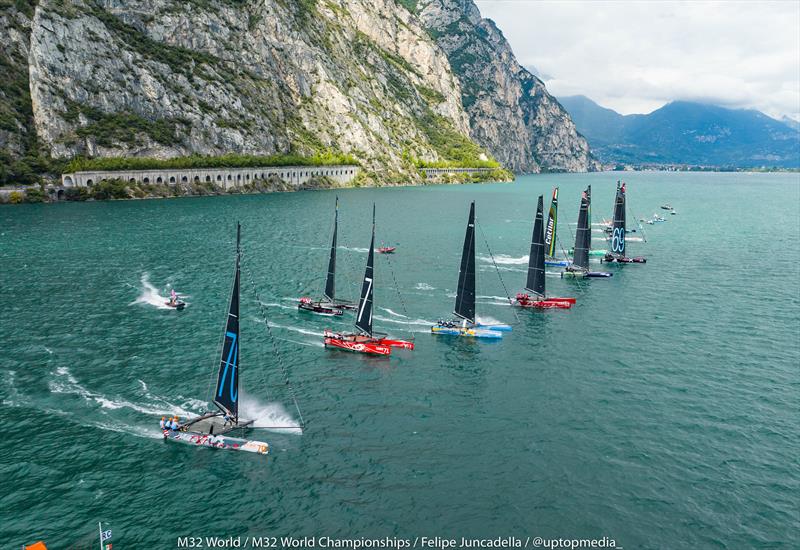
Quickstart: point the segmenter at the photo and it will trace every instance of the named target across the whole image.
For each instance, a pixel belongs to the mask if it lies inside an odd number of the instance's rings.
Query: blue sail
[[[213,401],[224,413],[238,419],[239,335],[239,305],[240,283],[240,225],[237,224],[237,236],[236,257],[234,281],[230,302],[219,369],[218,378]]]

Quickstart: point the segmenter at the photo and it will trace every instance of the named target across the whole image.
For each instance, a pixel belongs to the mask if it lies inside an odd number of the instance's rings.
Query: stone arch
[[[199,176],[195,176],[194,178],[194,182],[197,183],[201,182],[200,181],[200,177]]]
[[[245,180],[249,181],[250,179],[250,174],[246,174],[245,176]]]
[[[238,182],[239,181],[241,180],[241,174],[237,174],[236,178]]]
[[[63,189],[59,189],[56,194],[57,200],[63,200],[65,195],[65,190]]]
[[[188,179],[186,175],[183,175],[181,178],[181,182],[183,183],[187,183],[188,181]]]
[[[163,183],[163,178],[160,176],[158,176],[156,180],[156,183],[160,184]]]
[[[173,176],[172,175],[169,179],[169,183],[173,184],[176,183],[176,178]]]
[[[64,185],[67,186],[73,186],[74,184],[73,180],[71,176],[65,176],[64,179]]]
[[[227,180],[230,181],[232,180],[232,175],[230,174],[227,175]]]
[[[144,182],[142,183],[149,184],[150,182],[150,178],[148,177],[144,177],[142,181]]]
[[[132,183],[136,183],[136,179],[132,177],[130,178],[129,179],[129,183],[134,184]]]
[[[205,179],[206,182],[210,182],[212,181],[212,177],[209,175],[207,175]]]
[[[217,175],[216,179],[217,181],[221,181],[222,180],[222,176],[221,175]]]
[[[93,180],[91,179],[89,179],[86,181],[86,185],[89,186],[93,185]]]

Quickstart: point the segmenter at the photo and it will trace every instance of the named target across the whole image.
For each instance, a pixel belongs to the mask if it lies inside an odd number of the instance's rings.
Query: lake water
[[[483,537],[612,538],[623,548],[797,548],[800,544],[800,299],[800,178],[799,174],[647,173],[520,176],[516,183],[303,192],[282,194],[0,207],[1,379],[0,541],[10,549],[42,538],[54,548],[96,541],[97,521],[107,522],[118,548],[177,548],[177,536]],[[569,248],[582,188],[593,185],[593,221],[611,217],[615,180],[627,180],[630,217],[649,217],[667,202],[679,211],[662,224],[644,226],[647,242],[630,242],[628,253],[648,256],[647,265],[608,266],[614,278],[576,282],[548,276],[549,293],[578,297],[572,311],[515,311],[504,299],[522,289],[536,197],[560,185],[560,241]],[[290,426],[298,421],[281,368],[286,368],[308,426],[303,434],[259,430],[253,437],[272,444],[269,457],[162,442],[157,423],[162,414],[194,414],[206,405],[229,295],[237,219],[243,224],[242,376],[244,410],[264,425]],[[336,321],[297,312],[297,297],[321,294],[336,193],[341,200],[338,294],[356,298],[369,242],[371,204],[377,202],[377,241],[398,246],[396,255],[376,257],[375,328],[398,336],[415,336],[416,351],[395,350],[391,358],[372,358],[322,348],[322,328],[351,326],[352,316]],[[473,341],[429,335],[430,323],[451,313],[469,201],[476,200],[478,224],[478,316],[514,325],[502,341]],[[183,313],[159,307],[171,287],[189,296]],[[254,295],[254,286],[266,308],[281,360],[276,359]]]

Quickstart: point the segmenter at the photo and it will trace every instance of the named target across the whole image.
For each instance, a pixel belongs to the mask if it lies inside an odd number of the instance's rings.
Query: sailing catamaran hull
[[[410,341],[400,340],[386,338],[382,338],[377,341],[382,345],[402,349],[414,350],[415,346],[414,342]]]
[[[202,433],[165,430],[163,432],[165,441],[170,440],[197,446],[249,452],[264,455],[269,454],[269,445],[264,442],[242,439],[219,435],[216,436]]]
[[[493,331],[500,332],[511,332],[513,328],[509,325],[505,324],[487,324],[477,323],[474,327],[476,328]]]
[[[646,258],[642,257],[636,257],[632,258],[626,257],[618,257],[607,255],[601,259],[601,263],[618,263],[622,264],[635,263],[646,263]]]
[[[319,304],[311,304],[300,302],[298,305],[298,310],[307,312],[323,316],[342,316],[344,312],[342,309],[338,309],[331,307],[323,306]]]
[[[501,332],[489,330],[473,328],[451,327],[445,327],[433,326],[431,329],[432,334],[439,335],[445,335],[478,338],[503,339],[503,335]]]
[[[596,272],[574,271],[565,271],[561,273],[561,278],[572,278],[576,279],[589,278],[608,278],[613,276],[613,273],[605,272]]]
[[[566,260],[545,259],[544,264],[546,266],[561,267],[565,267],[569,265],[571,261],[567,260]]]
[[[587,253],[591,257],[604,256],[609,253],[608,252],[607,250],[597,249],[592,249]],[[569,253],[574,255],[574,248],[570,249]]]
[[[345,334],[335,333],[326,329],[324,332],[324,344],[326,348],[330,347],[353,352],[384,356],[390,355],[392,346],[382,342],[383,339],[369,337],[353,334]]]
[[[545,309],[553,309],[557,308],[564,309],[570,309],[575,302],[576,304],[576,299],[571,297],[556,297],[537,299],[526,294],[522,293],[518,294],[514,305],[522,308]]]

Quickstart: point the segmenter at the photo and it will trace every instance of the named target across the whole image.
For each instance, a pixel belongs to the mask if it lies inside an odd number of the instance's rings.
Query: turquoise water
[[[561,186],[560,239],[568,247],[582,188],[592,183],[594,222],[611,215],[616,174],[526,176],[511,184],[341,190],[339,293],[355,297],[369,239],[369,206],[377,202],[379,240],[399,246],[394,257],[377,256],[375,327],[397,336],[415,335],[416,351],[397,350],[389,360],[323,349],[321,329],[350,323],[297,313],[295,299],[322,290],[334,191],[166,200],[21,206],[0,208],[0,285],[2,356],[0,540],[9,549],[41,538],[54,548],[92,539],[100,519],[109,523],[118,548],[176,548],[176,536],[391,536],[613,538],[624,548],[798,548],[800,497],[800,311],[797,288],[800,271],[800,181],[797,174],[717,174],[625,173],[631,210],[638,217],[649,217],[668,201],[680,212],[660,225],[646,226],[647,243],[629,242],[629,253],[648,256],[647,265],[610,266],[613,279],[578,282],[548,277],[548,292],[579,298],[572,311],[514,311],[501,299],[520,290],[537,196]],[[242,377],[246,409],[264,425],[292,426],[298,419],[257,309],[250,277],[267,309],[276,343],[309,426],[302,435],[261,430],[256,437],[272,444],[268,458],[161,442],[157,424],[162,414],[195,412],[202,408],[216,360],[231,278],[235,220],[243,225]],[[450,313],[469,200],[476,200],[478,223],[478,316],[515,325],[501,342],[456,340],[429,335],[429,322]],[[170,287],[188,295],[184,312],[160,309],[155,291],[166,297]],[[491,263],[483,233],[500,268],[502,283]]]

